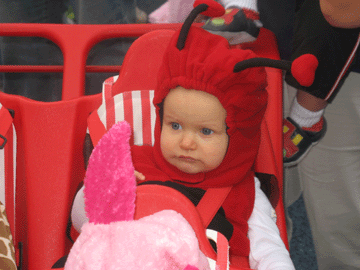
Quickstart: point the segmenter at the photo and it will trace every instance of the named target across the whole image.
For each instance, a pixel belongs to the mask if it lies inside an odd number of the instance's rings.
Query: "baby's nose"
[[[182,138],[180,143],[180,147],[185,150],[195,150],[197,145],[193,134],[189,133],[185,133]]]

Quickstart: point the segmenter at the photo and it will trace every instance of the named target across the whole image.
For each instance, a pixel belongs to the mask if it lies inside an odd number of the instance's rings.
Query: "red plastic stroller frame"
[[[84,96],[85,72],[118,72],[121,66],[96,67],[92,66],[86,67],[86,58],[92,46],[104,39],[119,37],[137,37],[156,29],[177,29],[181,24],[157,25],[66,25],[44,24],[0,24],[0,36],[37,36],[49,39],[58,45],[63,52],[64,66],[0,66],[0,72],[63,72],[62,101],[48,103],[35,101],[26,98],[0,92],[0,103],[5,107],[15,112],[14,123],[17,134],[16,181],[16,201],[15,205],[16,215],[15,226],[12,230],[15,244],[23,243],[23,269],[49,269],[61,257],[67,254],[72,244],[66,237],[66,230],[72,202],[78,185],[83,179],[85,173],[83,155],[84,142],[89,114],[101,105],[101,94],[90,96]],[[282,191],[282,75],[281,71],[266,67],[269,77],[269,103],[262,129],[263,138],[260,150],[261,156],[256,164],[257,172],[265,174],[276,180],[279,190]],[[243,45],[256,50],[261,57],[278,58],[274,36],[270,31],[263,29],[262,34],[266,36],[265,41],[260,38],[252,45]],[[281,236],[287,246],[286,229],[281,191],[276,195],[276,209]],[[120,72],[119,81],[126,89],[126,73]]]

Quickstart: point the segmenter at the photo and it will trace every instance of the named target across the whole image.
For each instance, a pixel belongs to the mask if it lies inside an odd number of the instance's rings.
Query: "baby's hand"
[[[135,171],[135,176],[137,181],[144,181],[145,180],[145,176],[141,173],[137,171]]]

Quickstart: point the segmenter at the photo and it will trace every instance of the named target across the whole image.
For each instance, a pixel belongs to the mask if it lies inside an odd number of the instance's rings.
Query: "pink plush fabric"
[[[133,220],[135,207],[135,200],[136,180],[134,174],[134,167],[132,163],[129,141],[131,133],[130,125],[126,122],[120,122],[112,127],[102,138],[94,149],[90,158],[84,182],[85,186],[84,192],[85,204],[85,209],[90,222],[107,224],[111,222],[123,220]]]
[[[187,267],[192,270],[199,269],[210,269],[206,257],[200,252],[195,234],[191,227],[181,215],[172,210],[164,210],[153,215],[134,221],[115,222],[110,224],[100,224],[88,223],[83,226],[82,232],[72,248],[64,269],[79,270],[108,270],[115,269],[138,270],[158,270],[162,269],[173,270],[181,270]]]
[[[84,225],[79,236],[71,250],[65,266],[65,270],[110,270],[115,269],[138,270],[144,269],[161,270],[201,270],[210,269],[207,259],[201,251],[194,231],[182,215],[172,210],[165,210],[135,221],[134,218],[136,181],[134,175],[134,169],[131,159],[129,140],[131,132],[129,124],[125,122],[120,122],[112,127],[106,135],[101,139],[91,155],[85,180],[85,188],[84,192],[86,209],[90,222]]]

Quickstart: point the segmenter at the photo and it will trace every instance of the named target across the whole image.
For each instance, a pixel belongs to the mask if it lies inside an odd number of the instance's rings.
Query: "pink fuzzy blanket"
[[[162,269],[171,270],[179,269],[183,270],[210,269],[207,259],[204,254],[200,251],[198,242],[193,230],[186,220],[178,213],[172,210],[165,210],[137,220],[133,220],[135,208],[135,199],[136,181],[134,175],[134,168],[132,163],[129,142],[131,131],[129,124],[125,122],[120,122],[112,127],[106,135],[101,139],[91,155],[85,179],[85,208],[90,222],[83,226],[80,235],[72,248],[65,266],[65,270],[106,270],[117,269],[136,270],[147,269],[158,270]]]

